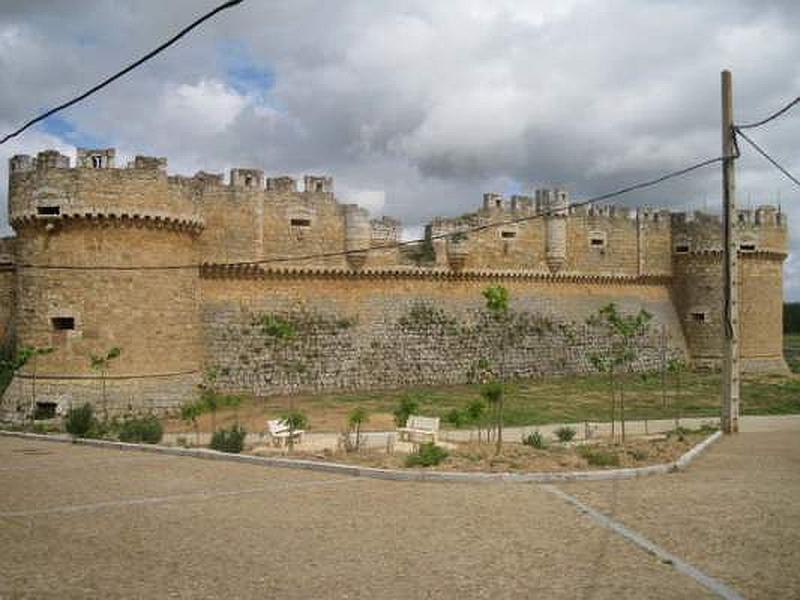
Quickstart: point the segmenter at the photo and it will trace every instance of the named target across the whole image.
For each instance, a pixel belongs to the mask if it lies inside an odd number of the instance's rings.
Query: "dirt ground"
[[[188,458],[161,456],[0,437],[0,598],[401,598],[713,598],[695,582],[596,523],[541,487],[533,485],[390,482]],[[558,486],[597,508],[608,512],[680,557],[750,597],[796,597],[800,592],[800,540],[800,509],[796,500],[800,491],[800,444],[797,431],[783,434],[745,434],[719,442],[686,473],[611,484],[591,483]]]
[[[707,431],[675,436],[630,437],[624,446],[607,439],[584,445],[564,444],[550,441],[545,449],[536,449],[520,443],[504,443],[502,453],[497,456],[494,443],[447,443],[448,457],[438,465],[427,468],[431,470],[472,472],[477,471],[504,472],[546,472],[591,470],[608,468],[637,467],[673,462],[695,445],[711,434]],[[306,453],[295,451],[296,458],[325,459],[337,462],[384,468],[404,468],[407,455],[399,452],[390,455],[383,451],[319,453]],[[613,464],[600,464],[587,458],[586,452],[617,459]]]

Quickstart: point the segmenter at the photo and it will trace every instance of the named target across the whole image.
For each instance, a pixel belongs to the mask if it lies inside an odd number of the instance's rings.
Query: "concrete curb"
[[[69,443],[94,447],[143,452],[252,464],[271,467],[297,469],[387,480],[408,481],[455,482],[478,483],[548,483],[629,479],[652,475],[665,474],[685,469],[692,461],[721,437],[721,432],[717,431],[696,445],[673,462],[642,467],[606,470],[544,473],[516,473],[456,472],[384,469],[311,460],[224,453],[208,449],[167,447],[156,445],[127,443],[107,440],[85,439],[74,439],[64,436],[57,436],[0,430],[0,436],[61,443]]]

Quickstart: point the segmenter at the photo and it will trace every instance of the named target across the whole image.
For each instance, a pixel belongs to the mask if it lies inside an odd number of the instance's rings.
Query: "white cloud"
[[[80,131],[133,153],[165,155],[177,171],[218,170],[229,165],[262,167],[269,173],[325,172],[333,175],[343,200],[355,199],[376,212],[382,209],[413,227],[436,214],[459,214],[478,205],[482,190],[528,190],[531,184],[565,184],[578,197],[612,190],[719,153],[719,70],[733,69],[736,113],[742,121],[756,120],[799,92],[800,4],[741,0],[640,2],[636,1],[416,0],[397,3],[343,0],[334,3],[300,0],[290,3],[247,2],[218,16],[146,66],[62,115]],[[116,2],[87,0],[80,13],[57,3],[5,3],[0,10],[0,110],[0,122],[17,123],[88,86],[162,40],[200,11],[195,0]],[[793,257],[787,269],[787,294],[800,300],[797,272],[800,267],[800,193],[765,162],[744,147],[737,190],[757,204],[781,195],[789,218]],[[629,204],[660,204],[680,208],[719,205],[719,169],[711,168],[620,200]],[[233,39],[257,65],[274,76],[274,86],[257,99],[235,92],[218,50]],[[790,168],[800,173],[800,109],[753,135]],[[27,132],[25,141],[33,151],[54,142]]]
[[[204,79],[193,85],[183,84],[175,86],[168,86],[164,91],[161,99],[163,111],[162,117],[171,127],[196,134],[212,135],[224,132],[238,117],[248,104],[248,99],[232,90],[219,81]]]

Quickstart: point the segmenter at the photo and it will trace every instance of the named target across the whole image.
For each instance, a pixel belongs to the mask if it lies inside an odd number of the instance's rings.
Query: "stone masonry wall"
[[[670,332],[671,352],[683,353],[686,345],[665,285],[632,284],[553,283],[484,278],[449,279],[388,277],[349,277],[298,275],[269,275],[261,280],[203,279],[206,366],[219,369],[218,383],[227,389],[262,395],[310,390],[389,388],[409,385],[462,383],[470,381],[485,365],[511,378],[591,372],[590,354],[602,348],[606,339],[597,329],[586,325],[586,318],[613,300],[627,313],[644,308],[654,315],[653,335],[642,341],[644,351],[638,369],[651,369],[657,367],[661,324]],[[486,312],[481,290],[494,282],[508,287],[511,297],[509,316],[499,319]]]

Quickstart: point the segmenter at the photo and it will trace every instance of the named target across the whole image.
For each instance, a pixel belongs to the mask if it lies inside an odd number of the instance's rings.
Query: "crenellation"
[[[134,161],[128,163],[128,168],[147,170],[152,170],[166,172],[167,166],[167,157],[155,157],[138,155],[134,157]]]
[[[264,179],[264,171],[257,169],[233,168],[230,172],[230,184],[232,187],[252,190],[263,190],[265,186]]]
[[[304,191],[308,193],[324,193],[333,194],[333,177],[304,175]]]
[[[83,168],[102,169],[113,169],[115,165],[115,158],[116,152],[115,148],[93,149],[77,148],[77,167]]]
[[[20,154],[12,156],[9,160],[9,173],[27,172],[33,170],[35,167],[35,159],[29,155]]]
[[[277,177],[266,178],[266,190],[273,192],[297,192],[297,183],[294,178],[287,176],[281,176]]]
[[[38,153],[35,162],[36,169],[40,171],[47,169],[70,169],[70,159],[56,150],[45,150]]]

